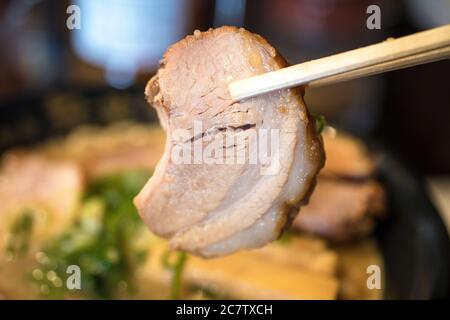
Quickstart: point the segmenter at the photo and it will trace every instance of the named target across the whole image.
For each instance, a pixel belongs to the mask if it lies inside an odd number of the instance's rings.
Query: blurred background
[[[225,25],[242,26],[263,36],[272,44],[293,64],[381,41],[389,37],[397,37],[450,22],[450,0],[423,1],[419,0],[390,1],[385,0],[106,0],[53,1],[49,0],[1,0],[0,7],[0,149],[4,150],[16,145],[32,143],[51,134],[64,134],[79,123],[90,122],[108,123],[128,118],[136,118],[142,121],[152,120],[153,115],[144,101],[143,90],[146,82],[158,66],[158,62],[167,46],[195,30]],[[379,142],[404,157],[419,174],[441,176],[450,174],[450,61],[448,60],[308,91],[306,99],[313,113],[326,115],[328,122],[362,137]],[[367,6],[377,4],[381,10],[381,30],[369,30],[366,26]],[[71,30],[66,25],[67,19],[75,12],[69,6],[74,4],[80,9],[80,28]]]

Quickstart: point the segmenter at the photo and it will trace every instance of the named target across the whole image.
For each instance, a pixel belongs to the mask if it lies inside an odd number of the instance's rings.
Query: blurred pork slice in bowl
[[[352,239],[369,235],[376,225],[376,219],[382,218],[386,213],[386,202],[384,189],[376,178],[376,159],[371,155],[364,144],[356,138],[344,133],[340,133],[328,126],[323,133],[324,144],[327,158],[325,166],[321,172],[314,192],[307,206],[301,209],[293,224],[294,229],[322,236],[332,241],[347,241]]]

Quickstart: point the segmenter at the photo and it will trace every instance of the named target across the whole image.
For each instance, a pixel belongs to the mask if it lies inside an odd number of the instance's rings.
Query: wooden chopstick
[[[307,84],[308,87],[318,87],[354,79],[377,74],[410,67],[433,62],[450,58],[450,46],[449,46],[420,53],[374,65],[346,72],[317,80],[312,81]]]
[[[314,86],[322,85],[374,74],[438,60],[448,58],[448,48],[450,44],[450,24],[444,26],[417,33],[396,39],[386,41],[376,44],[295,65],[271,72],[229,83],[229,91],[232,98],[237,101],[272,91],[310,83]]]

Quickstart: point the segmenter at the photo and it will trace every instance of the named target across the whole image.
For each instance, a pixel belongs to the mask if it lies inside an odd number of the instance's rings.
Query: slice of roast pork
[[[171,247],[206,257],[225,255],[241,249],[260,247],[278,238],[308,198],[315,183],[315,179],[324,162],[324,154],[320,138],[315,131],[314,122],[310,116],[298,88],[282,90],[233,104],[226,85],[232,81],[279,69],[286,66],[284,59],[262,38],[245,30],[232,27],[223,27],[205,32],[196,32],[170,47],[165,54],[158,72],[149,82],[145,92],[148,100],[156,109],[162,126],[167,134],[165,152],[152,177],[134,200],[141,216],[152,231],[158,235],[168,238]],[[258,156],[256,163],[251,156],[257,145],[258,152],[263,149],[257,142],[265,140],[267,158]],[[224,141],[219,149],[214,142]],[[237,159],[236,155],[245,153],[245,157]],[[214,152],[205,153],[212,145]],[[207,154],[213,161],[205,161]],[[263,139],[263,132],[267,133],[267,139]],[[198,156],[200,148],[205,151]]]

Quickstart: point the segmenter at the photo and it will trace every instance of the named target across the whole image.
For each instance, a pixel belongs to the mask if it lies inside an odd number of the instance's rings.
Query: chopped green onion
[[[282,245],[286,245],[290,243],[294,237],[294,236],[293,232],[289,231],[285,231],[277,241],[277,243]]]
[[[322,132],[326,125],[326,118],[324,116],[320,115],[316,116],[314,116],[315,122],[315,126],[316,132],[320,134]]]
[[[185,252],[177,252],[174,261],[170,261],[172,252],[166,251],[162,256],[162,261],[163,267],[171,272],[172,274],[170,289],[170,297],[173,301],[181,298],[182,284],[182,275],[184,267],[186,262],[187,256]]]
[[[46,277],[32,277],[47,298],[61,298],[71,293],[82,294],[90,298],[103,299],[113,298],[126,289],[130,294],[134,289],[132,281],[136,268],[145,260],[146,254],[142,249],[138,250],[134,245],[141,232],[145,228],[132,202],[134,197],[149,178],[149,173],[145,171],[129,171],[120,174],[103,178],[90,184],[84,196],[77,221],[60,236],[52,240],[41,250],[47,259],[39,261],[39,270],[44,274],[55,274],[57,280],[51,280]],[[69,265],[78,265],[82,271],[82,292],[72,292],[60,283],[66,281],[67,275],[66,271]]]
[[[29,247],[29,243],[32,231],[34,220],[34,212],[30,209],[25,209],[17,218],[13,224],[10,231],[11,233],[6,249],[10,257],[14,259],[27,253]]]

